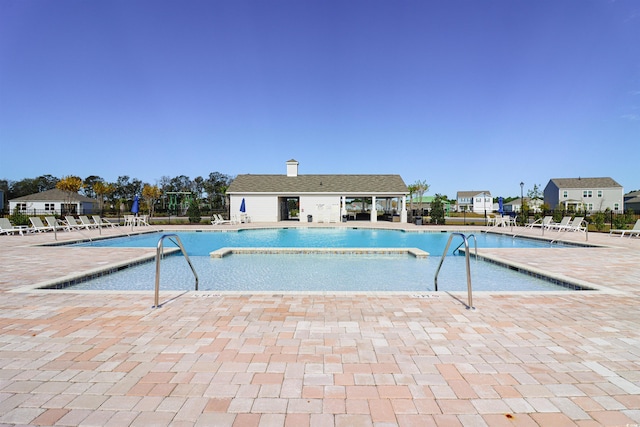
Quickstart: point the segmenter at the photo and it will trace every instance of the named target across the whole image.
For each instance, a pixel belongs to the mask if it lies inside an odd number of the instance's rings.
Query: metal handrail
[[[454,236],[457,235],[462,237],[465,248],[465,253],[466,267],[467,277],[468,299],[467,309],[474,309],[472,301],[472,290],[471,277],[470,266],[469,249],[468,238],[473,237],[475,245],[475,254],[477,260],[477,242],[475,236],[472,234],[467,237],[462,233],[451,233],[444,251],[439,264],[436,271],[434,279],[435,291],[438,292],[438,285],[437,281],[439,272],[442,265],[447,254],[449,247]],[[456,250],[462,245],[461,243]]]
[[[170,238],[171,241],[179,247],[190,267],[194,275],[195,279],[195,289],[197,292],[198,288],[199,278],[186,252],[178,235],[176,234],[166,234],[161,236],[157,244],[156,263],[155,293],[154,302],[154,306],[151,308],[160,308],[159,299],[160,271],[160,260],[163,254],[163,242],[165,238]],[[173,240],[174,237],[177,240]]]

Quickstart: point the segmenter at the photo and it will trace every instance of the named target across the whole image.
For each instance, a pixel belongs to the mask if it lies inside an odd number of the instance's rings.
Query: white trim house
[[[248,174],[238,175],[230,185],[226,193],[229,198],[230,214],[233,219],[245,214],[252,222],[275,222],[291,220],[305,222],[338,222],[349,219],[366,220],[373,222],[380,220],[407,222],[406,197],[409,193],[406,185],[399,175],[302,175],[298,173],[298,162],[292,159],[286,162],[286,175],[260,175]],[[245,212],[239,212],[244,199]]]
[[[473,212],[478,214],[482,214],[493,211],[493,199],[489,191],[459,191],[456,196],[457,212]]]
[[[23,213],[37,215],[46,214],[79,214],[81,215],[93,213],[95,204],[97,204],[97,200],[75,193],[71,193],[57,189],[49,190],[9,200],[9,209],[11,213],[17,210]]]
[[[582,209],[588,211],[604,211],[608,208],[614,211],[620,211],[624,210],[624,196],[623,187],[614,180],[608,177],[602,178],[561,178],[551,179],[544,190],[544,201],[550,208],[563,207],[566,209]]]

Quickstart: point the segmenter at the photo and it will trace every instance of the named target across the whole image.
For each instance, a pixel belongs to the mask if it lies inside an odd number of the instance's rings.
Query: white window
[[[598,190],[597,192],[597,196],[598,198],[602,198],[603,197],[603,193],[602,190]]]
[[[592,211],[593,209],[593,204],[589,203],[590,204],[586,204],[587,209],[588,211]]]
[[[619,205],[620,204],[616,203],[614,205],[614,210],[617,211],[619,210]]]
[[[17,203],[15,209],[19,211],[26,211],[27,207],[27,204],[25,203]]]
[[[55,211],[55,204],[53,203],[45,203],[45,210],[50,211]]]
[[[592,190],[583,190],[583,197],[586,198],[591,198],[592,196]]]
[[[568,196],[568,192],[569,191],[565,190],[563,192],[563,198],[567,198]]]

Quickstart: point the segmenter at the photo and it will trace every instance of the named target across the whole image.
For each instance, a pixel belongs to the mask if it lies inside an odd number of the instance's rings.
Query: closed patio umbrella
[[[243,198],[241,202],[240,208],[240,212],[245,213],[246,211],[245,199]]]
[[[131,212],[137,215],[139,211],[139,197],[136,195],[134,198],[133,204],[131,210]]]

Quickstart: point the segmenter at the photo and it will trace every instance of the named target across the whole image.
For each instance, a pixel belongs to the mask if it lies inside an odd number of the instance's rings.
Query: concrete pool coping
[[[144,254],[144,250],[118,251],[36,247],[53,236],[0,236],[0,291],[6,295],[0,302],[0,423],[47,425],[214,425],[327,426],[498,425],[631,425],[640,423],[640,265],[640,240],[589,234],[589,243],[602,245],[596,248],[554,249],[482,250],[483,254],[602,286],[616,293],[591,292],[507,295],[481,292],[474,299],[477,310],[469,311],[447,293],[385,295],[347,294],[326,295],[281,293],[222,295],[189,293],[157,310],[151,309],[152,295],[110,293],[101,297],[95,291],[57,294],[53,291],[6,294],[12,289],[93,269],[102,262],[114,264]],[[566,234],[568,241],[579,242],[582,236]],[[479,232],[480,226],[466,231]]]

